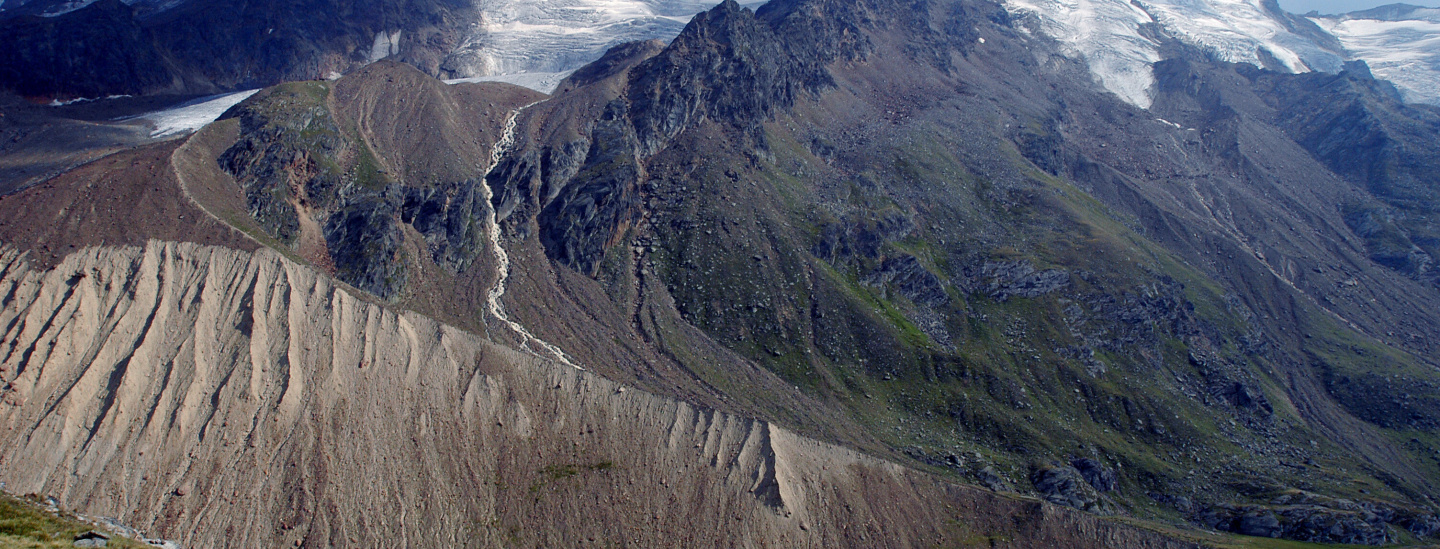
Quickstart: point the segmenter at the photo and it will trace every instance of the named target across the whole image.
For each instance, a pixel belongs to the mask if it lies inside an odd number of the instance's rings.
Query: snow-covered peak
[[[1172,37],[1206,52],[1220,60],[1295,72],[1315,70],[1336,71],[1344,64],[1340,55],[1293,31],[1283,16],[1266,8],[1260,0],[1032,0],[1008,0],[1009,11],[1032,21],[1031,28],[1059,41],[1075,56],[1084,58],[1100,83],[1130,103],[1149,108],[1154,81],[1151,66],[1162,57],[1156,37]]]
[[[1339,16],[1313,17],[1314,22],[1338,38],[1353,57],[1366,61],[1375,77],[1391,80],[1401,92],[1407,101],[1440,104],[1440,9],[1409,6],[1388,6]]]

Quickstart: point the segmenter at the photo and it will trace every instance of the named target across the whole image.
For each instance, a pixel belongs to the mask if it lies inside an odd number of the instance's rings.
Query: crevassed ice
[[[1087,61],[1093,73],[1103,86],[1128,102],[1147,108],[1151,102],[1149,91],[1155,82],[1150,66],[1161,59],[1156,44],[1140,34],[1140,25],[1154,22],[1153,18],[1146,12],[1127,2],[1115,0],[1012,0],[1007,4],[1012,12],[1032,15],[1039,24],[1039,31],[1061,43],[1071,55],[1082,57]]]
[[[1070,53],[1087,61],[1093,74],[1104,87],[1132,104],[1149,108],[1154,80],[1151,65],[1160,59],[1159,44],[1142,34],[1142,25],[1151,24],[1162,35],[1170,36],[1200,49],[1223,61],[1252,64],[1294,72],[1314,70],[1337,71],[1344,64],[1340,55],[1288,30],[1283,23],[1261,5],[1261,0],[1156,0],[1131,2],[1127,0],[1008,0],[1007,7],[1016,15],[1034,17],[1040,32],[1063,43]]]
[[[1367,12],[1335,17],[1317,17],[1312,20],[1340,40],[1344,47],[1356,58],[1366,61],[1375,76],[1389,80],[1395,84],[1407,101],[1440,104],[1440,9],[1417,9],[1400,15],[1397,20],[1381,19],[1385,15]]]
[[[694,15],[718,5],[719,0],[481,0],[479,7],[482,13],[481,21],[472,26],[455,52],[447,58],[442,67],[458,78],[536,73],[559,73],[572,70],[598,58],[609,48],[625,42],[654,39],[669,40],[679,33]],[[747,4],[752,7],[763,2]]]

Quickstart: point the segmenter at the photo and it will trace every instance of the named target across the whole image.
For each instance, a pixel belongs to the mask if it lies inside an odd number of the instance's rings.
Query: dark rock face
[[[1090,486],[1102,493],[1114,491],[1118,481],[1118,476],[1114,469],[1105,467],[1097,460],[1090,458],[1079,458],[1071,460],[1070,465],[1077,470]]]
[[[1272,513],[1268,511],[1254,511],[1241,514],[1234,522],[1233,531],[1245,535],[1260,537],[1279,537],[1281,531],[1279,519]]]
[[[1432,213],[1440,206],[1440,191],[1433,183],[1433,175],[1440,166],[1440,110],[1426,105],[1405,105],[1391,83],[1374,79],[1363,61],[1349,63],[1340,74],[1311,74],[1286,78],[1264,75],[1254,76],[1275,109],[1281,125],[1294,140],[1334,171],[1379,199],[1346,204],[1345,220],[1355,234],[1365,240],[1372,261],[1413,278],[1435,283],[1440,277],[1434,270],[1435,257],[1440,251],[1440,224]]]
[[[814,246],[811,252],[821,259],[832,262],[854,258],[878,258],[882,247],[887,243],[899,240],[915,231],[916,225],[910,216],[896,209],[885,209],[875,213],[853,215],[841,220],[823,224],[819,241]]]
[[[1108,514],[1112,512],[1108,504],[1079,470],[1069,465],[1040,468],[1032,474],[1031,481],[1037,491],[1045,500],[1058,505],[1104,514]]]
[[[451,272],[463,271],[482,252],[485,241],[484,229],[479,222],[485,211],[479,181],[468,180],[427,188],[406,187],[404,200],[400,213],[400,222],[412,225],[425,239],[434,261]]]
[[[986,466],[976,473],[976,480],[991,490],[997,492],[1007,492],[1012,491],[1008,482],[993,466]]]
[[[115,94],[136,94],[160,91],[180,91],[181,86],[172,69],[155,47],[154,39],[137,18],[134,9],[118,0],[100,0],[82,9],[57,17],[39,17],[29,16],[0,21],[0,40],[13,45],[0,54],[0,85],[22,95],[31,96],[53,96],[94,97]]]
[[[116,0],[103,0],[82,9],[51,18],[19,17],[0,21],[0,35],[16,46],[0,53],[0,86],[25,95],[94,97],[113,94],[202,93],[259,87],[286,81],[324,78],[330,72],[340,73],[369,62],[371,40],[377,32],[401,33],[401,52],[396,58],[435,75],[441,59],[459,37],[455,26],[473,17],[471,4],[446,0],[362,0],[357,2],[333,0],[266,0],[239,4],[214,0],[192,0],[159,13],[140,13]]]
[[[1269,418],[1274,412],[1273,407],[1263,393],[1250,382],[1244,381],[1247,377],[1242,369],[1219,358],[1208,352],[1192,352],[1189,357],[1190,363],[1205,381],[1208,394],[1242,412],[1255,415],[1260,418]]]
[[[1394,523],[1404,528],[1416,536],[1423,538],[1431,538],[1440,532],[1440,518],[1433,514],[1425,514],[1409,512],[1398,515]]]
[[[381,197],[367,197],[350,203],[343,209],[331,215],[324,226],[325,240],[340,278],[360,289],[383,298],[392,298],[405,287],[408,277],[403,247],[404,236],[397,222],[396,208],[392,202]]]
[[[594,276],[606,250],[638,215],[639,198],[637,185],[643,173],[637,158],[635,139],[625,117],[625,104],[616,100],[608,106],[601,120],[596,124],[591,137],[592,145],[585,162],[554,199],[540,213],[541,241],[550,257],[578,271]]]
[[[679,132],[707,120],[737,125],[759,138],[757,123],[792,105],[802,94],[812,93],[833,84],[823,65],[841,56],[861,57],[868,48],[857,26],[864,10],[854,2],[824,2],[835,11],[823,10],[817,3],[779,2],[766,6],[758,15],[740,7],[734,0],[727,0],[710,11],[697,15],[667,49],[636,68],[628,96],[632,109],[632,118],[642,154],[653,154]]]

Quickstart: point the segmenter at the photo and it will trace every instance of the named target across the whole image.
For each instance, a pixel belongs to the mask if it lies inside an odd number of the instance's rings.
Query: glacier
[[[1390,6],[1338,16],[1311,16],[1310,19],[1337,38],[1353,57],[1366,61],[1375,77],[1391,80],[1407,101],[1421,103],[1440,104],[1440,9],[1409,6]]]
[[[471,25],[460,44],[441,66],[453,79],[517,75],[531,73],[561,73],[573,70],[600,57],[609,48],[627,42],[655,39],[670,40],[679,33],[694,15],[718,5],[720,0],[480,0],[481,20]],[[753,8],[764,2],[753,2],[745,5]]]
[[[154,126],[151,137],[161,138],[184,134],[195,131],[219,118],[231,107],[237,104],[259,91],[256,89],[204,97],[162,110],[139,115],[132,118],[149,122]]]
[[[515,0],[482,0],[480,21],[472,24],[463,41],[441,67],[457,78],[535,73],[550,73],[570,70],[597,58],[609,47],[624,42],[657,38],[669,39],[678,33],[693,15],[708,8],[716,2],[685,0],[545,0],[534,2]]]
[[[1086,61],[1097,81],[1125,101],[1144,108],[1149,108],[1154,81],[1152,65],[1161,59],[1161,44],[1156,37],[1173,38],[1206,52],[1218,60],[1255,65],[1290,72],[1306,72],[1311,70],[1338,71],[1345,61],[1343,52],[1333,51],[1293,31],[1280,14],[1269,10],[1261,0],[1009,0],[1006,7],[1026,31],[1042,34],[1058,41],[1071,54]]]

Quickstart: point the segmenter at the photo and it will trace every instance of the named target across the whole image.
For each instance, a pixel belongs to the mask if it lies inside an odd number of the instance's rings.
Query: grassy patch
[[[538,471],[539,477],[528,489],[531,494],[536,494],[546,487],[557,482],[575,477],[582,473],[593,472],[603,472],[611,470],[617,466],[611,461],[606,460],[587,464],[570,463],[546,466]]]
[[[49,513],[37,503],[6,495],[0,495],[0,548],[71,548],[75,536],[91,530],[104,531],[66,514]],[[139,548],[148,546],[108,533],[111,537],[108,547]]]

